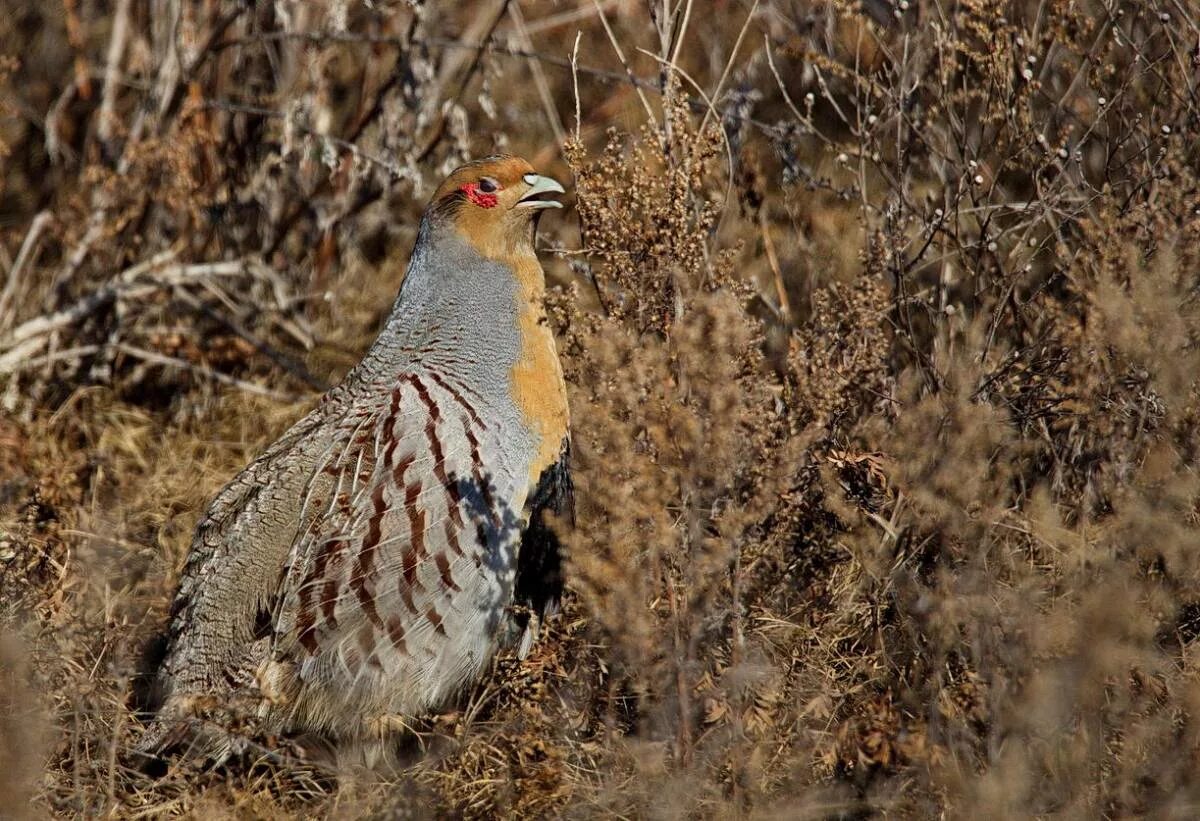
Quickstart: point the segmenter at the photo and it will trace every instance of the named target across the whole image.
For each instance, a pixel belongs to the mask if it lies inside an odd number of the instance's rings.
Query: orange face
[[[522,158],[506,155],[498,155],[467,164],[454,171],[437,189],[431,202],[431,208],[450,216],[461,233],[486,256],[495,258],[523,250],[522,245],[526,245],[532,250],[531,242],[533,217],[548,208],[561,208],[561,203],[544,197],[563,193],[563,187],[553,180],[537,174],[529,163]]]

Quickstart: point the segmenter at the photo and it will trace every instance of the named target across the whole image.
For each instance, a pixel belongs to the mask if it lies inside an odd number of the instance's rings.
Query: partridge
[[[493,156],[458,168],[439,186],[425,212],[403,283],[385,326],[360,363],[307,414],[218,493],[199,523],[173,606],[164,660],[156,678],[162,704],[138,747],[151,755],[189,739],[220,759],[236,747],[239,736],[229,725],[242,720],[270,734],[315,734],[337,746],[382,738],[410,718],[436,710],[481,677],[498,647],[508,643],[527,650],[541,616],[555,606],[560,585],[558,545],[544,514],[573,515],[567,400],[559,359],[543,309],[544,275],[532,245],[539,216],[565,189],[515,156]]]

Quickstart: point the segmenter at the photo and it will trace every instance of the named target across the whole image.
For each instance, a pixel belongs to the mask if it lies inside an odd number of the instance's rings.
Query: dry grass
[[[18,4],[0,23],[0,598],[0,798],[30,815],[668,817],[1194,817],[1200,804],[1200,543],[1198,294],[1200,263],[1200,102],[1195,60],[1200,7],[1192,0],[1038,2],[987,0],[679,2],[363,3],[115,3]],[[551,301],[573,403],[580,522],[567,538],[570,593],[563,614],[524,662],[506,657],[456,711],[420,722],[393,773],[332,774],[269,752],[218,771],[144,775],[129,756],[156,641],[197,514],[214,491],[355,362],[392,301],[424,198],[447,167],[495,149],[516,150],[573,185],[576,209],[543,223]]]

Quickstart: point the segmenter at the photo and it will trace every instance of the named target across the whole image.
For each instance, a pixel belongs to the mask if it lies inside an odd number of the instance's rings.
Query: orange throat
[[[519,287],[518,328],[521,340],[520,354],[511,371],[511,382],[514,400],[528,427],[538,439],[537,452],[530,466],[530,487],[537,484],[543,470],[558,462],[569,427],[569,418],[565,385],[553,335],[548,323],[544,306],[544,274],[535,256],[531,254],[514,262]]]

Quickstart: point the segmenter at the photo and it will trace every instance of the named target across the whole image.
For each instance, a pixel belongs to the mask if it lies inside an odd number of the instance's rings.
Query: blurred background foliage
[[[9,0],[0,19],[0,601],[7,639],[0,648],[0,797],[32,816],[412,816],[1117,817],[1196,817],[1200,760],[1198,453],[1197,275],[1200,270],[1200,6],[1193,0],[484,0],[460,3],[373,0]],[[159,633],[198,511],[222,483],[354,364],[392,304],[427,196],[460,161],[499,151],[518,153],[568,185],[572,207],[543,221],[540,238],[572,401],[580,513],[567,538],[570,592],[563,614],[525,662],[505,657],[457,709],[418,723],[389,773],[330,773],[280,752],[276,738],[227,770],[146,776],[129,756]]]

